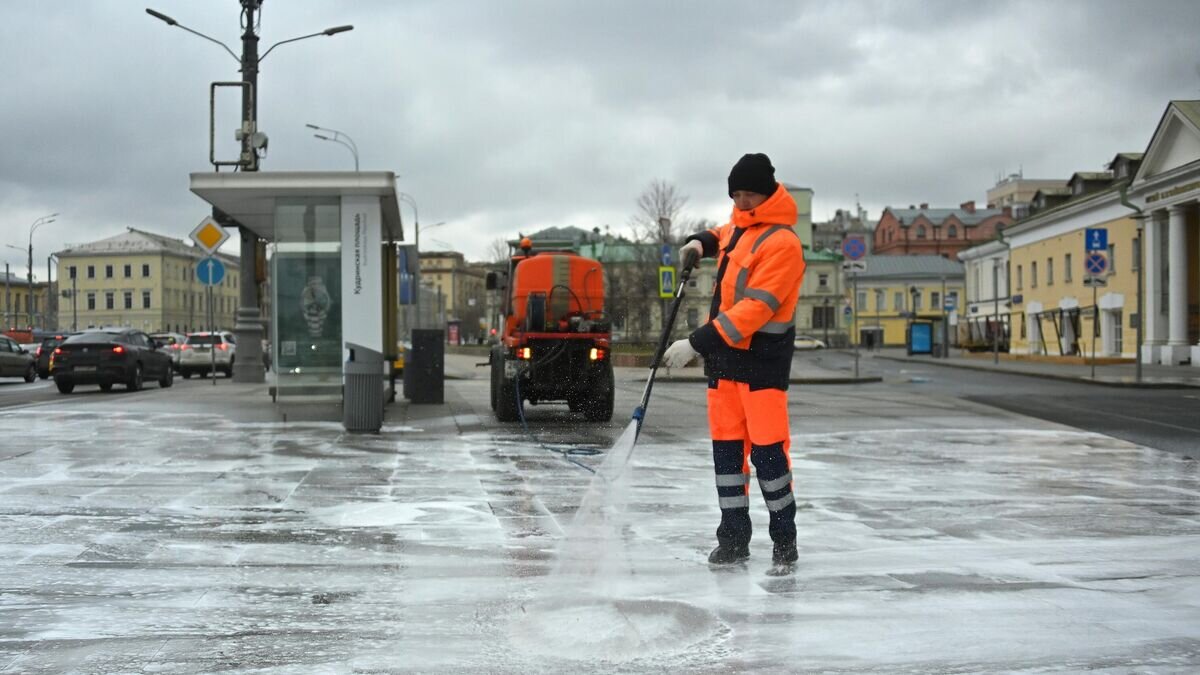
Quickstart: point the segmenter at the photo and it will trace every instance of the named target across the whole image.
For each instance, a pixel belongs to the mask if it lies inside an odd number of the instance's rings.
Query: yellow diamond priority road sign
[[[229,237],[228,232],[216,223],[212,217],[205,217],[190,234],[191,239],[208,253],[213,254]]]

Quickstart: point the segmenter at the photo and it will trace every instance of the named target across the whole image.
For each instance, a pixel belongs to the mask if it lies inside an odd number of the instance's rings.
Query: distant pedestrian
[[[734,203],[729,223],[689,236],[679,255],[684,264],[702,257],[716,257],[718,266],[709,320],[686,339],[675,341],[663,356],[666,367],[680,367],[702,354],[708,383],[707,403],[721,521],[716,534],[718,544],[707,559],[713,564],[731,564],[748,558],[751,533],[749,510],[750,463],[754,465],[761,492],[769,511],[774,565],[789,565],[797,560],[794,496],[792,486],[787,394],[795,338],[794,313],[805,268],[802,245],[794,229],[798,212],[794,199],[774,177],[774,168],[765,154],[745,154],[734,166],[728,177],[728,192]]]

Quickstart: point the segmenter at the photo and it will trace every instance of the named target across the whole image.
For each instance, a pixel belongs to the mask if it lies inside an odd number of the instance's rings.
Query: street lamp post
[[[284,44],[322,35],[329,36],[353,30],[353,25],[336,26],[317,33],[295,37],[275,43],[259,56],[257,31],[262,0],[239,0],[242,7],[242,53],[240,58],[224,43],[185,26],[168,16],[148,8],[145,12],[171,26],[177,27],[223,47],[239,63],[244,85],[242,89],[242,126],[239,137],[242,143],[241,167],[243,171],[253,172],[258,170],[258,156],[256,147],[257,127],[257,78],[261,61],[275,48]],[[239,223],[240,241],[240,273],[239,302],[234,331],[242,358],[235,359],[234,380],[238,382],[262,382],[266,376],[262,356],[262,342],[263,328],[258,305],[258,283],[256,275],[258,235]],[[219,222],[228,222],[228,217],[214,209],[214,217]]]
[[[355,164],[355,171],[359,172],[359,155],[357,145],[349,135],[334,129],[322,127],[309,123],[304,126],[314,130],[327,132],[331,132],[334,135],[330,136],[315,132],[314,137],[323,140],[338,143],[344,146],[352,153]]]
[[[34,232],[40,227],[55,221],[55,217],[59,215],[58,212],[40,217],[30,226],[28,245],[27,274],[27,306],[28,324],[31,329],[34,323],[33,286],[33,252],[32,241]],[[49,277],[47,283],[49,289]]]

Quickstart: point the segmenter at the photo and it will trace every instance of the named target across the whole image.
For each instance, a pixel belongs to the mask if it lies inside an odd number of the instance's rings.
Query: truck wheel
[[[63,394],[69,394],[73,391],[75,384],[70,381],[62,379],[56,379],[55,382],[58,391]]]
[[[497,406],[495,412],[498,421],[505,422],[512,422],[520,419],[520,407],[522,402],[517,399],[515,383],[507,378],[500,377],[497,395]]]
[[[611,363],[597,380],[592,391],[584,404],[584,414],[589,421],[606,422],[611,420],[614,407],[615,391],[615,385]]]

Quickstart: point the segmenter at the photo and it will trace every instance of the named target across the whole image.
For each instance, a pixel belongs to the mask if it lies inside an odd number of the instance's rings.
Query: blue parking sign
[[[1107,232],[1107,228],[1087,228],[1085,231],[1085,251],[1108,251]]]

